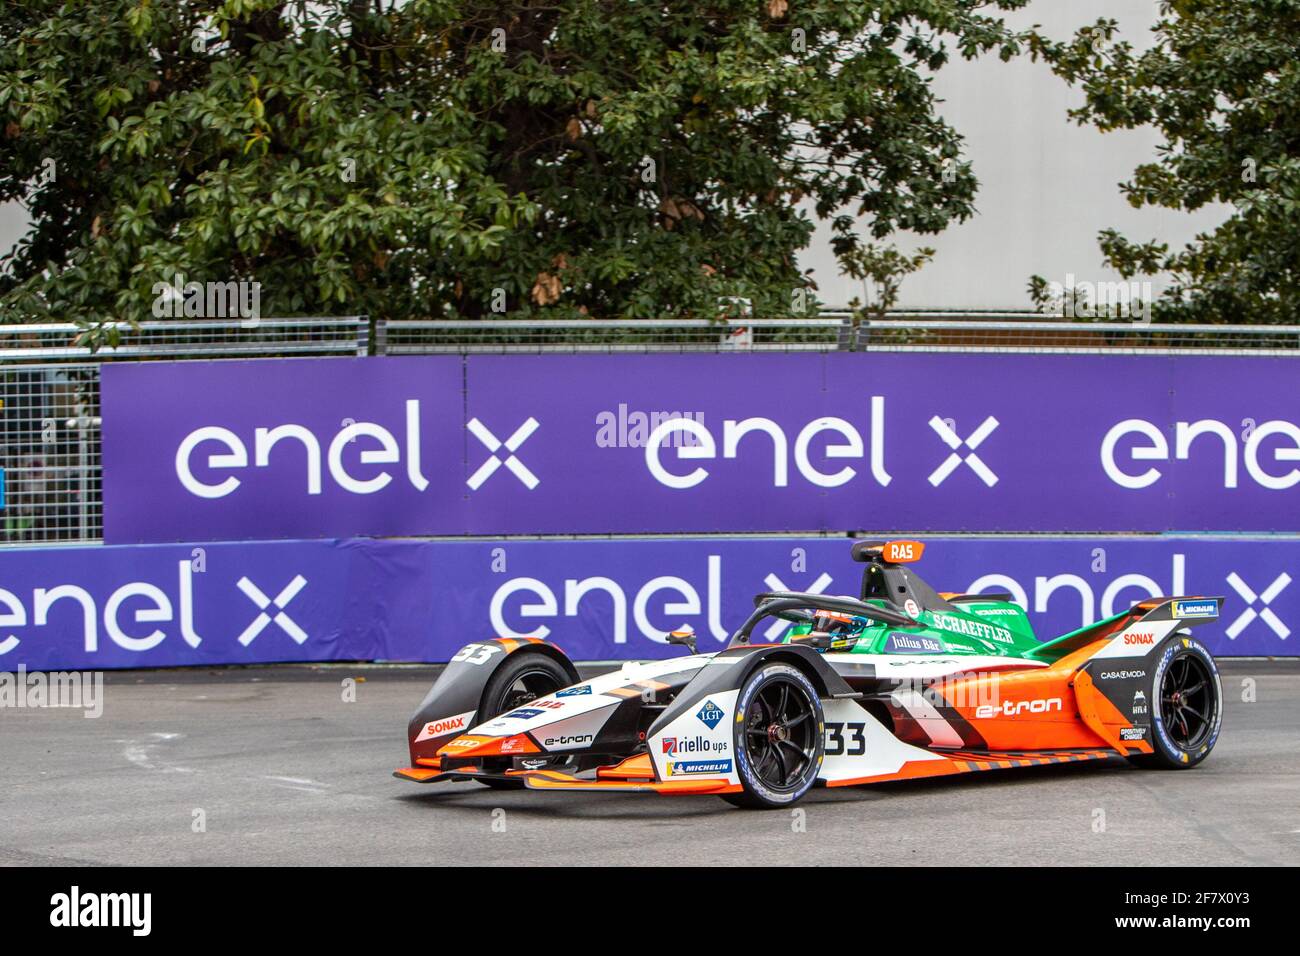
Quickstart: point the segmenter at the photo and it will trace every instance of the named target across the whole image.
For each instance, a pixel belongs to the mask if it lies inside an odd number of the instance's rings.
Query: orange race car
[[[538,639],[494,639],[462,647],[429,692],[408,725],[411,766],[395,771],[398,777],[419,782],[476,780],[493,787],[715,794],[743,807],[789,806],[815,785],[841,786],[1120,756],[1148,767],[1189,768],[1204,760],[1217,740],[1222,720],[1222,693],[1215,660],[1187,628],[1217,618],[1223,598],[1170,597],[1147,600],[1105,620],[1044,643],[1036,640],[1024,611],[1005,595],[936,593],[908,566],[923,554],[921,542],[856,542],[851,555],[866,565],[857,597],[780,592],[757,595],[755,609],[720,652],[697,654],[691,632],[676,632],[668,638],[689,652],[675,659],[631,662],[585,682],[557,646]],[[755,640],[757,625],[769,618],[782,623],[772,643]]]

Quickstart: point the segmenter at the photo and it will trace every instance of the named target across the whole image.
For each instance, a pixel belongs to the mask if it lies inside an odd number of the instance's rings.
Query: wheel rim
[[[1212,675],[1204,662],[1195,655],[1184,654],[1174,658],[1165,671],[1160,687],[1160,712],[1166,731],[1175,744],[1184,750],[1192,750],[1201,744],[1210,733],[1215,716],[1215,701]]]
[[[814,705],[806,690],[795,681],[785,678],[777,678],[768,682],[756,692],[747,709],[744,744],[754,773],[764,785],[776,791],[791,791],[799,787],[808,768],[815,756],[818,730]]]
[[[560,687],[551,674],[543,670],[529,670],[522,673],[505,689],[499,713],[506,713],[524,705],[540,697],[554,692]]]

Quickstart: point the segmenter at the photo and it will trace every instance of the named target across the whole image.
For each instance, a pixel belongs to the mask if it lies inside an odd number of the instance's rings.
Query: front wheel
[[[743,788],[742,793],[725,795],[724,799],[736,806],[767,809],[788,806],[800,799],[814,784],[823,760],[823,714],[819,696],[808,677],[796,667],[780,663],[769,663],[758,668],[745,681],[739,693],[736,708],[737,718],[733,725],[733,746],[736,757],[736,769]]]
[[[1186,633],[1172,635],[1157,654],[1157,662],[1147,688],[1152,712],[1152,741],[1155,753],[1128,758],[1136,765],[1162,769],[1185,769],[1196,765],[1206,758],[1217,740],[1222,722],[1223,703],[1221,684],[1217,668],[1211,653]]]
[[[537,698],[551,694],[571,683],[569,675],[559,663],[545,654],[534,651],[518,651],[499,667],[488,683],[483,695],[479,723],[524,706]],[[525,785],[521,781],[487,778],[480,778],[480,782],[494,789],[522,789]]]

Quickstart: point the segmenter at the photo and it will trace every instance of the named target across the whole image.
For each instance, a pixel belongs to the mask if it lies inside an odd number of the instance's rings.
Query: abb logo
[[[1138,633],[1125,634],[1123,643],[1127,645],[1152,645],[1155,641],[1155,635],[1150,632],[1136,632]]]

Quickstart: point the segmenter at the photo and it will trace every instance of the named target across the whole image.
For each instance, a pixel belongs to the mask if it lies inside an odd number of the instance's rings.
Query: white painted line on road
[[[270,781],[279,787],[309,793],[322,794],[326,792],[329,785],[306,778],[299,778],[267,775],[261,778]]]

